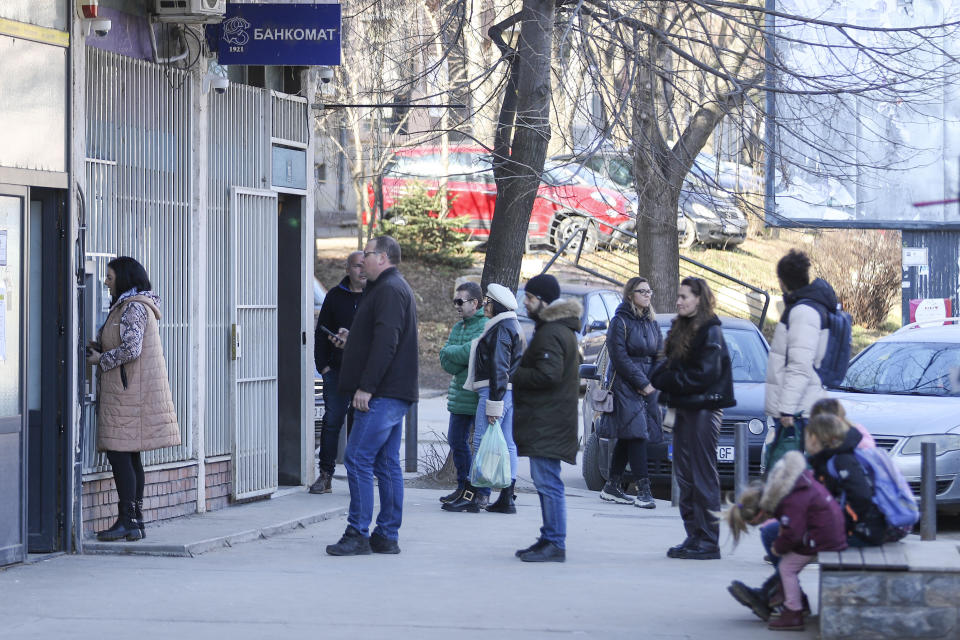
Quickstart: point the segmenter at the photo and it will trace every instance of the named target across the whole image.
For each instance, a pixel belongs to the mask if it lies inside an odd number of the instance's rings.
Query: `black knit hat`
[[[560,287],[559,283],[555,277],[549,274],[540,274],[528,280],[524,287],[525,293],[529,293],[541,299],[548,304],[552,303],[560,297]]]

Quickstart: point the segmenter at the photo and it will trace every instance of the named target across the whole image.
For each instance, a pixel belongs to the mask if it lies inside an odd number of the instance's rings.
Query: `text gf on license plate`
[[[733,462],[735,457],[734,448],[733,446],[717,446],[717,462]]]

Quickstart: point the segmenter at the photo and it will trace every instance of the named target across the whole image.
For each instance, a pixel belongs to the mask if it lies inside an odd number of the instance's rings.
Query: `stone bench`
[[[841,552],[824,552],[819,554],[820,575],[819,610],[820,637],[824,640],[937,639],[960,639],[960,544],[955,541],[935,541],[921,542],[914,539],[870,548],[851,548]]]

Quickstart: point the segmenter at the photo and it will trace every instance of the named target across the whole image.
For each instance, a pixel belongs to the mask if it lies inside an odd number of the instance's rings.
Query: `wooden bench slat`
[[[878,570],[887,570],[885,555],[881,547],[866,547],[861,549],[863,564],[863,568],[867,570],[871,569]]]
[[[847,550],[840,552],[842,569],[863,569],[863,559],[860,548],[848,548]]]
[[[885,557],[886,565],[887,570],[894,570],[905,571],[909,570],[909,563],[905,553],[905,546],[900,544],[888,544],[880,547]]]
[[[837,569],[841,567],[840,555],[839,552],[828,551],[818,552],[818,561],[821,567],[822,568],[833,569]]]

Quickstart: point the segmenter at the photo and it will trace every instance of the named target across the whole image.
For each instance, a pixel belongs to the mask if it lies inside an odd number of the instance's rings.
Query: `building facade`
[[[105,318],[111,301],[102,283],[109,260],[127,254],[144,264],[163,303],[160,330],[183,444],[142,454],[147,478],[144,513],[147,522],[225,507],[233,501],[266,498],[280,486],[309,484],[313,478],[312,278],[314,221],[310,70],[286,67],[229,68],[230,85],[221,92],[210,85],[212,62],[199,25],[171,20],[159,23],[151,13],[153,2],[100,1],[99,17],[112,21],[108,34],[84,33],[88,25],[74,0],[40,3],[12,0],[0,8],[0,123],[9,134],[0,150],[0,354],[0,565],[21,560],[28,551],[82,550],[83,539],[116,518],[116,496],[105,454],[96,450],[96,375],[84,362],[83,349]]]

